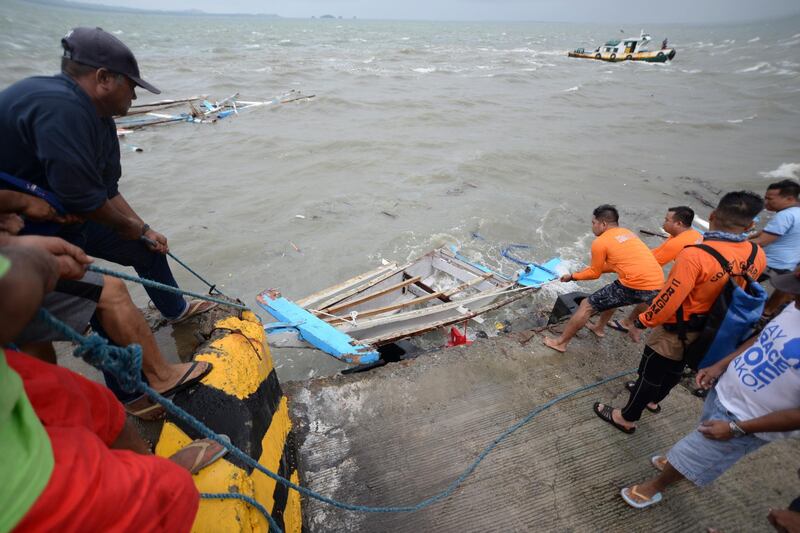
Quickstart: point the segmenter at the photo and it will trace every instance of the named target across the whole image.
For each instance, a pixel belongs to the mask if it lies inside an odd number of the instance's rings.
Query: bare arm
[[[57,263],[59,277],[67,279],[79,279],[83,277],[89,264],[93,263],[92,259],[85,254],[82,249],[56,237],[52,237],[33,235],[19,237],[15,236],[0,235],[0,246],[12,246],[16,248],[35,249],[49,253]]]
[[[12,214],[24,215],[31,220],[40,221],[51,221],[69,224],[79,222],[79,218],[73,215],[59,216],[55,209],[46,201],[31,194],[8,190],[0,190],[0,214]]]
[[[143,222],[137,217],[132,217],[117,208],[111,200],[107,200],[100,208],[85,214],[89,219],[109,226],[117,232],[123,239],[130,240],[137,240],[142,234]]]
[[[761,246],[765,246],[777,240],[780,236],[765,231],[761,231],[754,236],[749,239],[749,241]]]
[[[800,429],[800,408],[794,408],[770,413],[761,417],[739,422],[738,424],[742,429],[748,433],[775,432],[793,431]]]
[[[140,225],[140,226],[144,224],[144,222],[133,209],[124,198],[121,193],[108,200],[109,203],[122,214],[137,221]]]
[[[792,431],[800,429],[800,408],[793,408],[770,413],[766,415],[752,419],[737,422],[737,425],[748,434],[759,433]],[[714,440],[728,440],[733,437],[733,433],[728,422],[723,420],[706,420],[698,427],[698,431],[708,438]]]
[[[167,238],[158,232],[148,227],[146,231],[140,234],[148,240],[147,244],[151,249],[160,253],[167,253],[169,250]],[[141,227],[144,227],[145,223],[132,208],[120,193],[113,197],[109,201],[118,211],[133,219],[137,220]]]
[[[719,376],[723,374],[733,359],[734,359],[753,345],[759,336],[755,335],[743,343],[735,350],[730,354],[716,363],[708,367],[698,370],[695,381],[698,386],[705,389],[710,389],[715,383]]]
[[[3,296],[0,300],[0,343],[5,344],[13,341],[30,321],[39,307],[44,296],[54,285],[58,276],[56,262],[50,254],[40,249],[0,245],[0,253],[11,261],[11,268],[0,280],[0,292]]]

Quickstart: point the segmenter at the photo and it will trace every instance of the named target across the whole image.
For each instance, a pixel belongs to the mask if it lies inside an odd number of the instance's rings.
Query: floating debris
[[[294,89],[268,100],[261,101],[245,100],[239,100],[239,92],[218,101],[211,102],[204,96],[196,96],[174,100],[164,100],[132,107],[127,116],[115,118],[118,137],[130,133],[134,130],[151,126],[182,122],[197,123],[212,123],[230,116],[239,114],[247,110],[260,107],[270,106],[314,98],[316,95],[305,95]],[[180,106],[188,107],[188,111],[179,112],[171,109]]]

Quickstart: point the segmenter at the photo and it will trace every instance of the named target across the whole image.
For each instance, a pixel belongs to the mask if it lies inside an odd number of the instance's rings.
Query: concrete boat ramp
[[[623,335],[610,330],[603,341],[583,330],[564,356],[543,347],[539,335],[524,345],[511,336],[477,341],[473,346],[446,349],[364,373],[286,384],[301,455],[302,485],[337,500],[369,506],[411,506],[446,489],[493,440],[535,408],[560,395],[637,366],[641,347],[631,345]],[[681,385],[664,401],[662,414],[645,413],[636,433],[628,436],[599,420],[591,411],[594,400],[609,401],[619,407],[628,399],[621,378],[553,405],[499,444],[452,495],[420,511],[409,513],[373,514],[345,511],[306,497],[302,498],[305,527],[311,532],[334,531],[703,531],[711,525],[727,532],[772,530],[765,517],[770,507],[785,508],[800,492],[797,470],[800,465],[800,442],[786,441],[766,446],[740,463],[709,488],[698,490],[686,482],[667,493],[664,502],[642,511],[629,508],[618,495],[621,486],[643,480],[654,472],[648,461],[695,427],[703,405]]]

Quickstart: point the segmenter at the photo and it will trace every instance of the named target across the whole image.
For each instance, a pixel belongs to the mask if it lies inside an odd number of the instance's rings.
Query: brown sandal
[[[127,413],[143,420],[152,421],[164,419],[167,412],[162,405],[154,402],[147,396],[143,394],[137,398],[124,404],[124,407]]]
[[[218,306],[217,302],[211,302],[206,300],[190,299],[184,312],[176,318],[168,321],[173,325],[179,324],[193,317],[206,312]]]
[[[201,439],[192,442],[178,451],[175,455],[184,451],[197,448],[199,451],[192,465],[189,469],[189,472],[194,475],[222,457],[228,452],[228,449],[215,441],[210,439]],[[220,446],[220,449],[210,455],[208,455],[209,449],[215,446]],[[223,440],[230,443],[230,438],[226,435],[218,435]]]

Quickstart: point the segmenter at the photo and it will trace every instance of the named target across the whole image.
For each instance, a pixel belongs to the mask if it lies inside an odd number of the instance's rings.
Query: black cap
[[[79,27],[71,30],[65,35],[61,42],[64,49],[64,56],[76,62],[97,68],[105,68],[113,72],[124,75],[141,87],[155,94],[160,94],[160,90],[140,78],[138,64],[131,50],[116,37],[100,28]]]
[[[770,280],[772,285],[778,290],[793,295],[800,295],[800,270],[797,271],[779,275],[773,275]]]

